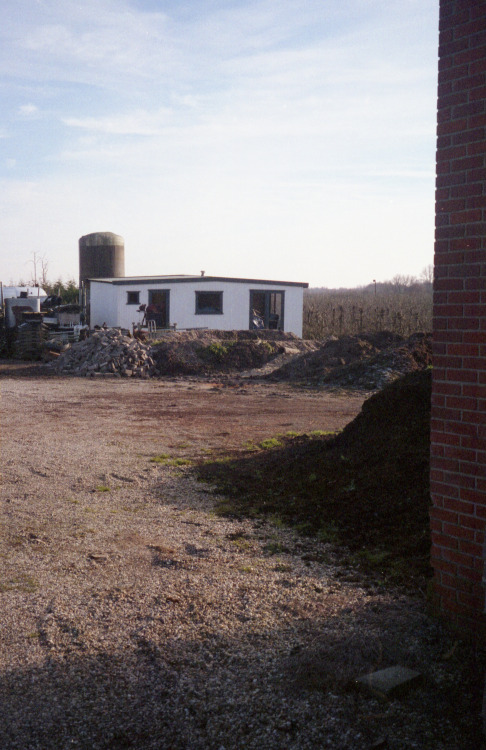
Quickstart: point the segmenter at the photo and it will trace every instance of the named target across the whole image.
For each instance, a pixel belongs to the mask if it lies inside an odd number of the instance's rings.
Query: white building
[[[227,330],[242,330],[254,328],[264,328],[277,329],[302,336],[303,309],[303,290],[308,287],[308,283],[206,276],[196,276],[185,275],[173,276],[102,278],[88,279],[89,295],[88,310],[90,327],[106,325],[131,329],[133,325],[140,325],[144,319],[154,319],[157,328],[189,329],[200,328]]]

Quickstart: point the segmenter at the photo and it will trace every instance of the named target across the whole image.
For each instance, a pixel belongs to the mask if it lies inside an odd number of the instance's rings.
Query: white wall
[[[284,291],[284,330],[302,337],[303,295],[303,286],[269,285],[251,282],[210,281],[204,281],[175,283],[153,282],[138,284],[114,284],[102,282],[91,282],[91,326],[105,324],[130,329],[133,323],[140,323],[144,313],[137,313],[138,305],[127,305],[127,292],[140,291],[140,304],[148,304],[148,290],[170,290],[169,311],[169,325],[176,323],[178,329],[189,328],[204,328],[224,330],[245,330],[249,329],[250,309],[250,290]],[[214,292],[223,292],[223,314],[200,315],[195,313],[195,291]]]

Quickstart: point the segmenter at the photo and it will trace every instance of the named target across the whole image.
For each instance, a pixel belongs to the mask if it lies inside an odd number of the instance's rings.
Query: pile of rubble
[[[123,334],[119,329],[109,329],[94,332],[91,336],[83,341],[77,342],[60,354],[53,366],[58,373],[75,375],[79,376],[134,377],[147,378],[157,373],[150,347],[139,340]]]

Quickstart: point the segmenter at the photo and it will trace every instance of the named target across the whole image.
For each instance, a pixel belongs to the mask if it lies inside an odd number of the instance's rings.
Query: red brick
[[[486,97],[486,85],[485,85],[479,85],[475,87],[471,87],[468,92],[469,97],[469,101],[480,100],[484,100]],[[484,84],[484,79],[482,83]]]
[[[454,396],[446,397],[446,406],[451,408],[466,409],[472,410],[477,409],[477,400],[473,398],[459,397]]]
[[[448,292],[448,302],[455,304],[476,304],[480,302],[480,291],[474,291],[463,290],[459,291],[453,290]]]
[[[477,382],[477,373],[473,370],[456,369],[452,369],[447,371],[448,379],[458,382]],[[445,415],[441,415],[445,418],[453,418],[453,416],[448,417]]]
[[[466,250],[464,254],[464,261],[469,265],[470,263],[475,264],[484,262],[484,251],[481,246],[482,242],[482,238],[476,238],[468,237],[467,242],[471,245]],[[477,277],[466,279],[466,289],[486,289],[486,277],[482,277],[477,276]]]
[[[479,455],[476,461],[471,463],[465,462],[459,462],[459,465],[458,469],[460,473],[473,477],[482,477],[486,476],[486,469],[484,465],[481,465]],[[446,459],[442,458],[441,461],[446,461]],[[478,415],[482,418],[483,418],[483,415]],[[479,516],[479,507],[477,513]]]
[[[459,525],[469,528],[475,529],[479,529],[483,530],[485,526],[485,521],[475,516],[468,515],[464,515],[460,514],[458,518]]]
[[[460,603],[466,606],[470,609],[476,611],[480,611],[484,605],[484,599],[476,595],[469,594],[465,592],[459,592],[458,597]]]
[[[483,450],[485,447],[485,441],[478,436],[461,436],[460,441],[461,447],[472,448],[476,450]]]
[[[484,341],[484,335],[480,333],[476,332],[464,332],[463,337],[464,343],[483,343]]]
[[[473,515],[475,510],[475,504],[472,502],[467,502],[463,500],[448,498],[444,498],[444,508],[451,511],[456,511],[459,513],[470,515]]]
[[[485,102],[480,100],[476,100],[478,101],[470,102],[452,108],[451,114],[452,118],[456,119],[463,117],[468,117],[468,118],[472,115],[480,115],[486,111]]]
[[[436,354],[435,362],[442,367],[451,368],[461,368],[463,363],[462,357],[458,356],[452,356]],[[457,312],[453,306],[444,306],[444,312],[441,317],[447,317],[447,310],[454,310],[453,314],[457,315]]]
[[[450,355],[475,356],[479,356],[479,346],[476,344],[454,343],[449,343],[447,346],[447,353]],[[456,388],[458,387],[451,384],[444,384],[447,385],[451,385],[452,388]],[[477,388],[477,386],[464,386],[469,387]],[[453,393],[457,396],[457,391]],[[443,391],[446,392],[451,393],[451,391]]]
[[[444,32],[444,37],[439,39],[439,56],[442,57],[457,54],[463,51],[468,48],[468,39],[464,38],[457,40],[452,41],[448,39],[448,32]]]
[[[462,488],[467,488],[474,489],[476,486],[476,478],[461,474],[462,475],[453,475],[449,476],[448,472],[444,472],[444,483],[451,483],[453,487]]]
[[[453,32],[456,25],[469,23],[471,16],[469,8],[466,8],[453,14],[451,13],[446,15],[441,11],[439,23],[439,28],[440,32],[445,32],[450,28],[452,31],[451,38],[453,38]],[[442,10],[443,3],[442,2],[441,8]]]
[[[484,164],[483,158],[479,155],[474,156],[461,158],[453,160],[451,166],[451,172],[459,172],[482,168]]]
[[[476,183],[460,185],[457,185],[449,189],[443,188],[444,190],[448,190],[451,198],[465,197],[469,196],[478,195],[480,196],[483,195],[483,184],[480,182]]]
[[[470,171],[467,175],[465,180],[469,183],[473,183],[482,182],[486,179],[486,168],[475,169]]]
[[[434,558],[434,568],[439,571],[444,572],[453,573],[451,574],[456,574],[458,567],[456,564],[443,560],[439,558]]]
[[[430,482],[430,490],[431,494],[443,495],[448,498],[455,498],[459,499],[459,487],[455,487],[450,484],[446,484],[443,482]]]
[[[439,393],[446,395],[457,395],[461,394],[462,390],[462,386],[455,384],[445,382],[447,383],[434,383],[434,392]],[[477,395],[475,394],[469,394],[472,395]],[[474,387],[479,387],[478,385]]]
[[[473,143],[468,144],[467,149],[467,154],[471,156],[479,154],[486,152],[486,145],[484,140]]]
[[[477,425],[469,424],[465,423],[462,421],[458,421],[453,423],[447,422],[444,426],[444,431],[448,432],[452,432],[456,434],[463,435],[473,436],[477,435],[478,431]]]
[[[444,448],[444,457],[447,458],[457,459],[463,462],[473,462],[477,460],[477,451],[465,448],[453,446],[446,445]],[[460,498],[464,497],[461,490]]]
[[[452,146],[458,146],[462,144],[471,144],[474,142],[483,140],[485,136],[484,127],[480,127],[473,129],[468,129],[464,131],[454,134],[452,138]],[[479,108],[482,103],[476,102],[475,103]],[[470,78],[466,78],[466,82],[470,82]]]
[[[460,565],[457,570],[458,577],[465,578],[477,583],[481,584],[482,580],[482,572],[480,571],[473,570],[469,568],[462,568]]]
[[[444,523],[439,531],[441,531],[445,538],[452,537],[459,541],[459,548],[463,551],[469,551],[462,549],[462,540],[469,541],[474,543],[475,539],[475,531],[472,529],[460,526],[456,524],[450,524]],[[440,541],[436,538],[436,543],[440,543]],[[451,547],[450,543],[449,545],[444,545]]]
[[[456,434],[452,433],[443,433],[431,432],[431,436],[430,439],[433,444],[439,444],[443,446],[462,446],[462,437]]]
[[[466,90],[471,91],[485,88],[486,79],[483,73],[480,72],[473,76],[471,74],[466,76],[452,81],[452,90],[455,92]]]
[[[437,128],[437,135],[440,136],[466,131],[468,125],[467,118],[463,118],[461,119],[457,119],[449,123],[445,123],[441,125]]]
[[[442,555],[443,559],[451,561],[456,563],[465,567],[472,567],[473,560],[473,556],[467,554],[461,551],[456,550],[445,547],[442,547]]]

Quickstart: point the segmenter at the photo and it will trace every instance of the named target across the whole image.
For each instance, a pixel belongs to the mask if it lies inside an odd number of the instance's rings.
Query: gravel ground
[[[3,490],[0,526],[0,600],[2,609],[0,655],[0,747],[5,750],[148,748],[160,750],[248,750],[363,749],[372,747],[471,750],[479,745],[473,654],[425,612],[425,602],[366,578],[342,562],[337,550],[260,520],[233,521],[215,515],[209,487],[194,482],[189,460],[240,443],[251,434],[256,440],[286,429],[337,429],[358,413],[362,399],[341,395],[325,396],[254,383],[239,387],[198,381],[120,381],[4,376],[1,380]],[[351,689],[355,678],[371,670],[399,663],[422,671],[424,683],[403,698],[386,701]]]

